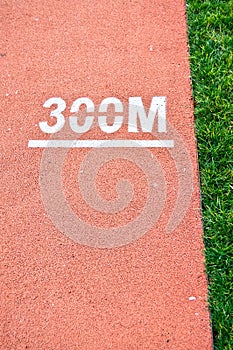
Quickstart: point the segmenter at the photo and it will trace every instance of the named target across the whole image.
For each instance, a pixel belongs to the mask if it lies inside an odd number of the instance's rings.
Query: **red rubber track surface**
[[[79,350],[132,349],[171,350],[210,350],[212,346],[210,323],[207,301],[207,286],[204,264],[197,161],[189,67],[185,7],[184,0],[126,1],[120,0],[100,1],[58,0],[38,1],[13,1],[1,0],[1,49],[0,53],[1,115],[1,207],[2,225],[1,242],[2,248],[1,305],[1,350],[8,350]],[[43,149],[28,149],[28,140],[49,138],[38,127],[39,121],[45,121],[50,112],[42,107],[47,98],[61,96],[66,102],[68,111],[73,101],[79,97],[88,96],[98,105],[104,97],[114,96],[127,103],[129,96],[141,96],[145,105],[149,107],[152,96],[167,96],[167,118],[185,142],[191,157],[194,175],[194,189],[190,206],[183,221],[170,235],[160,228],[169,216],[169,206],[154,227],[139,239],[128,245],[111,249],[92,248],[74,242],[56,228],[45,211],[40,191],[39,178],[40,165]],[[104,172],[105,179],[96,189],[107,188],[109,181]],[[67,192],[73,193],[73,183],[66,177]],[[138,190],[138,201],[145,194],[143,184]],[[173,176],[168,174],[172,199]],[[102,227],[106,223],[104,217],[99,217]],[[85,206],[86,220],[91,213]],[[107,197],[112,193],[110,187]]]

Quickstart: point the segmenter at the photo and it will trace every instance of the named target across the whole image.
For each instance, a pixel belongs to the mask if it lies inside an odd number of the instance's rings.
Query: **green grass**
[[[233,0],[228,1],[214,0],[210,1],[204,0],[188,0],[187,14],[188,19],[190,54],[195,111],[195,122],[198,147],[202,197],[206,266],[209,279],[209,299],[213,330],[215,350],[233,350],[233,197],[232,193],[233,183],[233,135],[232,130],[233,122]]]

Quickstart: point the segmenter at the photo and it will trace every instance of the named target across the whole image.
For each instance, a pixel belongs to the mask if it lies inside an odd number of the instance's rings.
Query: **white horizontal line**
[[[152,148],[164,148],[162,147],[170,148],[174,148],[174,140],[130,140],[116,139],[114,140],[29,140],[28,147],[33,148],[107,148],[112,147],[116,148],[125,147],[136,148],[140,147],[145,148],[147,147]]]

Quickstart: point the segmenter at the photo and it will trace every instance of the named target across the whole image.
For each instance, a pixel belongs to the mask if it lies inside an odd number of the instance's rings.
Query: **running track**
[[[207,285],[204,265],[196,145],[194,133],[185,8],[184,0],[126,1],[121,0],[99,1],[66,1],[62,0],[34,1],[1,1],[1,45],[0,60],[1,107],[1,214],[3,226],[1,235],[2,251],[1,306],[1,350],[8,350],[79,350],[135,349],[210,350],[212,346],[210,322],[207,301]],[[185,177],[186,165],[183,163],[183,177],[188,187],[181,190],[179,206],[184,208],[191,188],[191,201],[178,226],[170,233],[165,230],[176,202],[179,185],[176,168],[165,149],[149,148],[149,152],[159,161],[166,176],[166,196],[161,213],[143,235],[129,243],[112,247],[99,247],[94,238],[93,244],[81,244],[59,230],[67,218],[62,217],[63,208],[58,197],[55,208],[60,215],[53,220],[48,214],[45,203],[55,185],[52,178],[41,187],[46,170],[41,169],[42,158],[55,167],[54,150],[28,147],[28,140],[47,140],[51,137],[39,128],[39,122],[49,121],[50,109],[42,106],[50,97],[61,97],[66,103],[64,114],[67,121],[72,103],[79,97],[88,97],[98,106],[105,97],[116,97],[127,106],[129,97],[139,96],[148,109],[153,96],[166,96],[166,118],[186,147],[191,162],[186,172],[192,175],[192,183]],[[125,227],[139,215],[151,191],[142,169],[127,157],[140,157],[142,149],[132,149],[121,159],[117,158],[124,150],[114,148],[108,152],[113,158],[97,174],[96,187],[91,187],[93,169],[91,163],[87,163],[87,176],[81,178],[84,182],[84,190],[92,202],[96,201],[95,189],[104,200],[110,202],[117,198],[116,187],[119,177],[125,178],[134,185],[133,199],[129,199],[129,207],[110,215],[101,208],[91,208],[85,201],[77,184],[77,170],[89,151],[86,147],[71,149],[64,164],[63,182],[66,198],[76,215],[93,227],[107,230],[121,226]],[[90,131],[86,139],[109,140],[118,138],[151,140],[151,135],[143,132],[129,134],[126,124],[115,134],[107,134],[97,128]],[[151,213],[142,217],[135,235],[149,222],[154,209],[151,205]],[[89,239],[89,230],[80,238]],[[147,162],[142,153],[142,161]]]

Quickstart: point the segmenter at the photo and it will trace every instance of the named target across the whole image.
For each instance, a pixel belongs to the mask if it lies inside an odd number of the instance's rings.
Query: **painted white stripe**
[[[119,140],[29,140],[28,145],[29,148],[107,148],[112,147],[116,148],[125,147],[135,148],[139,147],[146,148],[148,147],[153,148],[174,148],[174,140],[125,140],[121,139]]]

